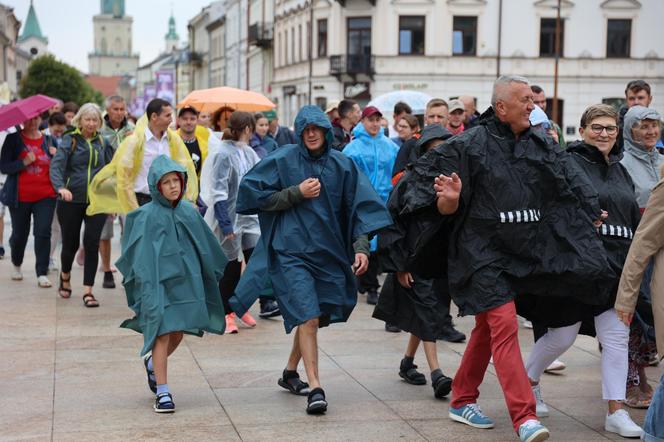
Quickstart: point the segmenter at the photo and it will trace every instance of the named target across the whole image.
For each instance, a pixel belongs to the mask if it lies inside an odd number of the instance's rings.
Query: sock
[[[443,376],[442,370],[440,368],[431,372],[431,380],[432,384],[435,384],[437,380]]]
[[[157,391],[156,395],[158,396],[161,394],[165,393],[169,393],[169,389],[168,384],[161,384],[157,385]],[[169,401],[170,399],[166,397],[162,398],[161,397],[160,402],[162,402]]]

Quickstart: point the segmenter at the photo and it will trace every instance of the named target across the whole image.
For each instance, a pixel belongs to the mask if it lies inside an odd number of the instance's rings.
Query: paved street
[[[482,386],[480,403],[484,411],[497,422],[494,430],[475,430],[447,419],[447,401],[434,400],[430,386],[409,386],[396,375],[407,337],[406,333],[390,334],[383,331],[383,323],[370,318],[372,309],[362,298],[349,323],[322,329],[320,336],[321,377],[330,403],[328,414],[319,418],[305,415],[305,398],[293,396],[275,385],[290,349],[290,337],[285,335],[280,320],[260,320],[256,329],[241,329],[239,335],[188,337],[169,362],[169,382],[178,411],[172,415],[156,415],[152,410],[153,396],[146,387],[144,367],[137,354],[142,344],[141,336],[117,327],[129,314],[122,289],[110,290],[96,288],[95,293],[102,306],[97,309],[85,309],[81,300],[82,268],[74,265],[74,296],[68,300],[58,298],[55,289],[37,289],[32,248],[29,242],[23,282],[11,282],[9,257],[0,262],[0,440],[113,441],[135,440],[256,441],[266,440],[461,441],[504,441],[515,440],[497,378],[491,368]],[[569,367],[561,376],[545,375],[542,380],[543,392],[552,414],[543,420],[557,441],[594,441],[620,438],[603,431],[605,406],[600,398],[599,355],[595,339],[581,337],[563,359]],[[459,363],[465,344],[438,344],[443,371],[451,376]],[[521,341],[526,355],[532,342],[532,331],[521,329]],[[461,330],[469,334],[473,318],[461,318],[456,322]],[[645,411],[631,410],[635,422],[642,423]],[[650,379],[658,379],[659,368],[649,368]],[[422,369],[427,365],[421,352],[416,359]],[[114,256],[120,250],[116,233]],[[58,275],[50,274],[55,286]],[[10,233],[6,230],[5,247]]]

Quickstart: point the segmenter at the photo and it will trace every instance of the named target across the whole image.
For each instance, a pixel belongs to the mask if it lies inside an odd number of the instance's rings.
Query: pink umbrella
[[[0,107],[0,132],[11,127],[22,123],[36,116],[49,109],[57,103],[57,100],[44,95],[36,95],[20,100],[19,100],[4,106]]]

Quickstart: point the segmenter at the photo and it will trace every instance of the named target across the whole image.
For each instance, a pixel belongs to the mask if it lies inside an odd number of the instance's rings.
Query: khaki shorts
[[[108,215],[105,223],[101,233],[100,240],[110,240],[114,235],[113,229],[114,225],[114,218],[112,215]]]

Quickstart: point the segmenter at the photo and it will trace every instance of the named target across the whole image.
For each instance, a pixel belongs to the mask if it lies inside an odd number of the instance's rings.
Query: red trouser
[[[514,301],[511,301],[503,305],[475,316],[476,323],[453,382],[453,399],[450,405],[456,409],[470,403],[476,403],[479,396],[478,388],[482,381],[492,354],[495,369],[504,394],[507,405],[514,427],[517,432],[520,425],[530,419],[537,419],[535,400],[522,358],[518,341],[518,325]]]

